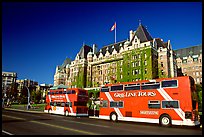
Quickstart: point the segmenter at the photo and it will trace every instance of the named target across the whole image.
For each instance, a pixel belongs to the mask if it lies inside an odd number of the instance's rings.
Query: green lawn
[[[41,111],[43,111],[46,104],[35,104],[31,105],[31,106],[30,110]],[[11,108],[16,109],[26,110],[27,108],[27,104],[13,104],[12,103]]]

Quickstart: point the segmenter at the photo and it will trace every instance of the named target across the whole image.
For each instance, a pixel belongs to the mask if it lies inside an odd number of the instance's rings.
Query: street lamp
[[[27,110],[29,110],[30,104],[30,94],[29,89],[25,84],[26,89],[27,87],[28,95],[28,101]]]

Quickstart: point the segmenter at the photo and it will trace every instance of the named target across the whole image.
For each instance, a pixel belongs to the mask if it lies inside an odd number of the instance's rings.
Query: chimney
[[[97,50],[97,45],[95,44],[93,44],[93,54],[96,54]]]
[[[134,33],[131,29],[129,32],[130,38],[130,40],[132,40]]]

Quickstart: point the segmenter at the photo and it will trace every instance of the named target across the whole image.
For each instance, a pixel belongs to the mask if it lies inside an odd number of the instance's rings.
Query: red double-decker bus
[[[58,114],[68,116],[88,116],[88,110],[87,103],[89,99],[88,96],[88,91],[83,89],[77,88],[67,88],[65,89],[53,89],[49,90],[47,95],[46,98],[46,104],[44,112],[50,113],[53,114]]]
[[[107,84],[101,88],[100,93],[100,107],[98,119],[105,119],[115,121],[121,120],[124,121],[145,122],[150,123],[157,123],[163,126],[180,125],[195,126],[200,124],[199,120],[198,109],[198,105],[197,94],[195,88],[195,83],[193,78],[189,76],[181,76],[183,77],[167,78],[163,78],[151,80],[147,80],[131,82],[126,82],[114,84]]]

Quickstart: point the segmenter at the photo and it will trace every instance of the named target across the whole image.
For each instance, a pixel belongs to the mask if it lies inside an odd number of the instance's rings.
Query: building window
[[[198,61],[198,58],[194,58],[193,61],[196,62]]]
[[[162,69],[161,74],[162,75],[164,75],[164,71]]]
[[[147,68],[145,68],[145,74],[147,74]]]
[[[161,67],[163,67],[163,62],[161,62]]]
[[[145,59],[144,64],[145,65],[147,65],[147,61]]]
[[[187,63],[187,60],[183,60],[183,63]]]
[[[132,64],[132,67],[134,67],[135,63],[134,65],[134,61]]]

